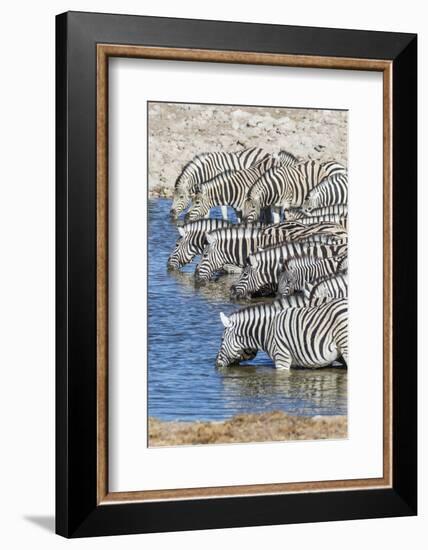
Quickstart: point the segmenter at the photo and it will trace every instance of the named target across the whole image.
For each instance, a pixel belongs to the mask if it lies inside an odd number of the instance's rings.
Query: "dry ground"
[[[347,416],[301,417],[291,416],[279,411],[266,413],[238,415],[228,420],[221,422],[164,422],[153,418],[149,418],[149,446],[155,447],[160,446],[194,445],[205,444],[255,442],[295,440],[336,439],[347,438]]]
[[[185,164],[197,154],[215,151],[234,151],[245,147],[260,146],[272,153],[284,148],[303,160],[335,160],[347,166],[347,155],[348,119],[346,111],[235,106],[159,103],[149,103],[149,192],[151,196],[171,197],[175,181]]]

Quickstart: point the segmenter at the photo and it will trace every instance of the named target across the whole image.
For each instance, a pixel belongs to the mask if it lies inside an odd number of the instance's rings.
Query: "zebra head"
[[[189,202],[189,195],[184,189],[180,187],[176,187],[174,191],[173,200],[170,210],[170,214],[173,219],[177,219],[180,214],[185,210]]]
[[[200,252],[194,242],[192,232],[188,231],[186,232],[183,227],[178,227],[178,230],[181,236],[177,241],[174,249],[168,258],[167,263],[167,270],[178,270],[183,266],[191,262],[195,256]]]
[[[319,206],[319,193],[317,192],[312,192],[306,199],[303,204],[302,208],[304,212],[309,213],[318,208]]]
[[[275,290],[276,284],[276,279],[268,262],[264,261],[264,255],[262,259],[259,253],[251,255],[247,258],[247,264],[241,274],[237,282],[231,286],[231,299],[243,299],[254,295],[263,296],[270,295]]]
[[[186,223],[200,219],[205,217],[209,211],[210,207],[207,196],[200,192],[197,192],[192,198],[192,203],[190,208],[185,217],[185,221]]]
[[[260,214],[260,204],[256,201],[248,197],[244,203],[243,214],[243,219],[245,223],[253,223],[259,220]]]
[[[218,244],[218,241],[212,235],[208,234],[206,237],[208,245],[204,249],[200,261],[195,270],[195,279],[197,283],[202,284],[210,280],[214,274],[224,266],[226,261]]]
[[[229,317],[222,313],[219,314],[224,327],[224,329],[221,346],[216,358],[216,366],[220,368],[241,362],[240,361],[252,359],[257,355],[257,350],[251,349],[247,347],[244,337],[239,335],[239,324],[233,315]]]
[[[296,271],[292,270],[285,269],[285,270],[281,272],[278,283],[278,294],[282,296],[289,296],[293,294],[298,288],[298,281]]]

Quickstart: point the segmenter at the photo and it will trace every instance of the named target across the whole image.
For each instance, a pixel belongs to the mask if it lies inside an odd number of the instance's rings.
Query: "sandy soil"
[[[228,420],[221,422],[163,422],[153,418],[149,418],[149,446],[155,447],[163,446],[255,442],[272,441],[329,439],[342,439],[347,438],[347,416],[300,417],[291,416],[279,411],[266,413],[238,415]]]
[[[325,161],[335,160],[347,166],[347,112],[327,110],[205,105],[158,103],[149,103],[149,195],[154,196],[171,197],[175,181],[185,164],[197,154],[215,151],[232,151],[251,146],[260,146],[271,152],[286,149],[302,160],[312,159]]]

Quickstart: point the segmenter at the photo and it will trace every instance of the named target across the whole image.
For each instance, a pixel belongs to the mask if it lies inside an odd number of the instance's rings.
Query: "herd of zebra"
[[[175,219],[188,208],[183,224],[178,223],[179,239],[166,264],[169,270],[179,269],[198,256],[202,256],[195,270],[195,283],[203,284],[224,273],[239,273],[239,277],[231,287],[230,293],[232,300],[275,297],[243,308],[228,316],[220,314],[225,329],[215,365],[222,367],[255,357],[259,349],[267,352],[278,369],[288,369],[292,366],[311,368],[326,366],[342,358],[347,364],[347,301],[348,293],[347,270],[347,169],[337,162],[301,161],[285,150],[272,155],[259,147],[233,152],[220,152],[198,155],[184,167],[175,184],[171,215]],[[210,218],[210,209],[217,206],[222,208],[223,219]],[[227,220],[227,206],[235,209],[237,224]]]

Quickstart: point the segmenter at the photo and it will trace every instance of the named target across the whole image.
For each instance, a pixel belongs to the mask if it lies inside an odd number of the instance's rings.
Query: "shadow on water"
[[[347,394],[347,373],[345,369],[293,370],[289,373],[275,370],[269,357],[262,352],[248,365],[224,369],[215,369],[215,358],[219,348],[223,329],[219,316],[221,311],[227,314],[237,310],[239,306],[229,301],[229,288],[238,275],[226,275],[204,286],[196,287],[193,278],[195,263],[185,267],[182,272],[166,272],[167,259],[179,235],[176,227],[169,217],[170,200],[152,198],[149,202],[149,318],[148,385],[149,415],[165,420],[222,420],[236,414],[280,410],[297,415],[322,415],[346,414]]]

